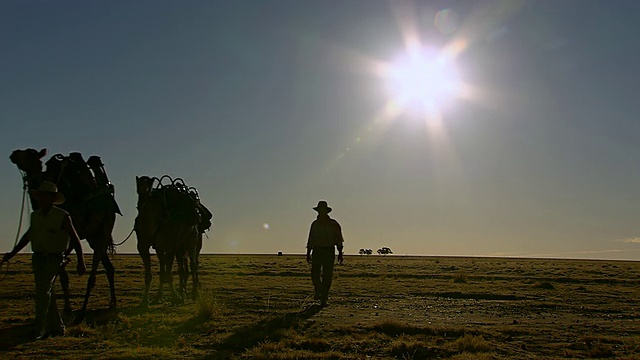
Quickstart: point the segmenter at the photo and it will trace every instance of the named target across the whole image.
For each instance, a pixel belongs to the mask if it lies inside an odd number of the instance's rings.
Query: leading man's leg
[[[323,257],[322,272],[322,283],[321,299],[324,303],[327,301],[329,292],[332,282],[333,272],[334,266],[335,256],[333,248],[329,249],[331,250],[325,253]]]
[[[34,253],[32,256],[32,265],[34,273],[36,295],[35,296],[36,307],[35,322],[35,336],[42,336],[46,334],[46,329],[48,313],[50,307],[51,295],[55,273],[51,271],[52,266],[51,266],[50,262],[54,261],[46,255],[38,253]]]
[[[50,283],[49,291],[49,299],[46,323],[47,321],[46,329],[48,333],[59,335],[64,333],[64,325],[57,307],[55,288],[54,280],[56,276],[61,270],[62,256],[50,256],[47,262],[47,279]]]
[[[48,333],[56,335],[63,335],[65,330],[63,321],[58,310],[56,300],[55,288],[52,286],[51,294],[47,316],[47,324],[46,328]]]

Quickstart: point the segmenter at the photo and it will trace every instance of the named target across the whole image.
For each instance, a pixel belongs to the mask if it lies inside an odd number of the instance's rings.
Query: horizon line
[[[409,257],[440,258],[464,258],[487,259],[511,259],[515,260],[519,259],[528,260],[563,260],[586,261],[607,261],[630,262],[639,262],[640,259],[621,259],[599,258],[569,257],[556,256],[514,255],[503,256],[501,255],[445,255],[423,254],[388,254],[384,255],[376,254],[367,255],[353,254],[344,254],[345,256],[354,257],[392,257],[396,258]],[[231,252],[203,252],[199,255],[234,256],[306,256],[306,253],[288,253],[282,252],[282,255],[275,253],[253,253],[249,252],[245,253]],[[138,252],[117,252],[113,255],[140,256]],[[28,255],[34,253],[31,251],[21,251],[16,255]],[[83,254],[92,254],[94,251],[87,251]]]

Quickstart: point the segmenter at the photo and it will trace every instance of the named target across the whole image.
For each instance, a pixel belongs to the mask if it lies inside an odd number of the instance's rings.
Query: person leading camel
[[[307,262],[311,263],[311,276],[315,291],[314,299],[321,301],[321,307],[327,306],[327,300],[332,281],[333,272],[335,257],[335,247],[338,251],[338,263],[343,264],[343,245],[344,241],[339,223],[328,215],[332,210],[328,205],[326,201],[319,201],[317,206],[312,209],[318,212],[317,218],[311,225],[307,245]]]
[[[30,227],[13,249],[4,255],[2,262],[8,261],[13,257],[30,242],[33,251],[32,258],[32,265],[35,281],[35,298],[36,306],[34,333],[36,339],[41,339],[51,336],[64,336],[64,324],[58,310],[55,298],[54,282],[56,277],[64,265],[65,259],[74,248],[77,256],[77,271],[80,276],[86,271],[81,244],[72,222],[71,218],[67,212],[55,206],[64,202],[64,197],[58,190],[56,185],[50,182],[44,181],[39,188],[30,192],[40,208],[32,213]]]

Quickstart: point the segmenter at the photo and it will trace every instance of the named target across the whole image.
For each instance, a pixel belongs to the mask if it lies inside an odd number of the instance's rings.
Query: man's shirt
[[[60,254],[67,250],[70,240],[69,234],[64,230],[63,225],[65,218],[69,216],[67,212],[55,206],[46,214],[41,210],[37,210],[32,213],[31,219],[31,223],[29,231],[29,237],[33,251],[45,253]]]
[[[342,249],[344,240],[341,231],[341,227],[337,221],[326,216],[319,216],[311,225],[308,239],[307,248],[332,247],[336,245],[338,249]]]

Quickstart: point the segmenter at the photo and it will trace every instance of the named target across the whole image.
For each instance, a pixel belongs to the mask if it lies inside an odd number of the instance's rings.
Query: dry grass
[[[640,350],[640,330],[637,300],[640,296],[637,280],[640,264],[632,262],[613,262],[549,260],[383,257],[347,257],[345,265],[337,267],[329,307],[321,310],[313,305],[308,267],[303,256],[201,256],[203,289],[200,299],[180,306],[156,305],[147,310],[138,309],[143,287],[142,267],[138,256],[118,255],[116,259],[119,313],[113,314],[104,311],[108,305],[106,279],[100,274],[90,302],[90,311],[84,324],[67,326],[67,337],[32,342],[26,337],[33,314],[33,287],[28,256],[18,256],[0,292],[0,357],[20,359],[44,358],[79,359],[107,358],[118,359],[166,359],[185,358],[208,359],[420,359],[430,358],[469,359],[576,358],[633,358]],[[81,304],[86,278],[72,277],[73,306],[77,309]],[[467,274],[473,274],[473,281],[469,281]]]
[[[459,272],[454,278],[454,283],[467,283],[467,276],[465,272]]]
[[[215,316],[220,314],[221,310],[219,304],[215,295],[211,292],[206,292],[201,294],[197,301],[198,306],[198,310],[196,316],[204,320],[212,320]]]
[[[451,345],[454,349],[461,353],[466,352],[471,353],[488,352],[492,350],[491,345],[488,341],[485,340],[482,336],[464,335],[453,342]]]

